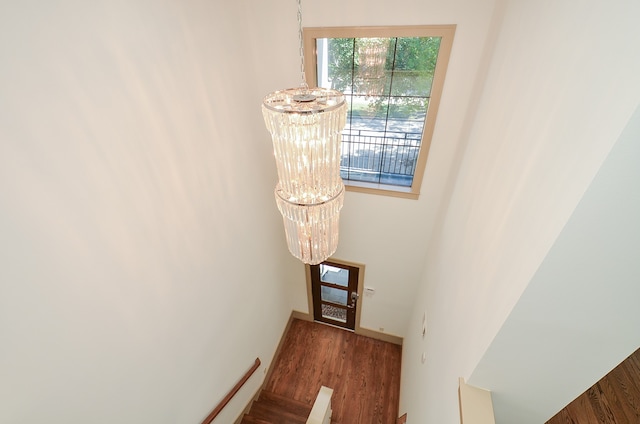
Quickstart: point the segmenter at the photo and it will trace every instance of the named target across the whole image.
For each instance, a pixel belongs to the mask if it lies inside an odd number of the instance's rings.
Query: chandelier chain
[[[305,70],[304,55],[303,33],[302,24],[302,7],[301,0],[298,0],[298,13],[297,11],[298,27],[299,48],[300,62],[301,82],[300,86],[304,88],[308,88],[306,80]]]

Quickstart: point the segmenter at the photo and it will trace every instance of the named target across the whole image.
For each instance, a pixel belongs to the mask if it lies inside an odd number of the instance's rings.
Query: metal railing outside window
[[[420,149],[422,134],[418,133],[386,131],[382,132],[357,129],[348,129],[343,132],[341,159],[341,173],[343,179],[406,186],[411,186]]]

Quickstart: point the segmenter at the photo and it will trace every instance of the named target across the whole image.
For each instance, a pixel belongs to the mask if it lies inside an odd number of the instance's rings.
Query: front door
[[[314,316],[314,320],[323,322],[353,330],[355,329],[356,313],[358,302],[358,268],[329,261],[326,261],[318,265],[310,265]]]

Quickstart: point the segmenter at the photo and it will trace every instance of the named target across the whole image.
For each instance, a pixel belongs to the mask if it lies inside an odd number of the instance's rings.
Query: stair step
[[[294,412],[291,412],[273,403],[258,399],[252,406],[249,415],[270,422],[281,424],[305,424],[308,416],[301,416]]]
[[[275,393],[263,390],[256,401],[254,401],[249,412],[243,416],[241,424],[305,424],[313,406],[304,402],[288,398]]]
[[[273,424],[272,422],[261,419],[249,414],[245,414],[242,419],[241,424]]]
[[[263,390],[259,396],[259,400],[265,402],[269,403],[281,409],[299,416],[307,418],[312,410],[312,405],[304,402],[282,396],[275,393]]]

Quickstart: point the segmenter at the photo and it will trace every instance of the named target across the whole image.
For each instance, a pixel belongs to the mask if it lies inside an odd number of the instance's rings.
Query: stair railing
[[[205,419],[201,424],[210,424],[240,389],[248,380],[254,372],[258,369],[261,364],[260,358],[256,358],[255,362],[252,366],[242,377],[236,384],[218,404],[213,410]]]
[[[315,401],[310,414],[305,424],[330,424],[332,412],[331,405],[331,398],[333,393],[333,389],[323,386],[322,386]]]
[[[486,390],[482,389],[466,384],[463,378],[459,378],[459,391],[460,422],[464,424],[495,424],[495,418],[493,408],[491,392]]]

